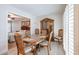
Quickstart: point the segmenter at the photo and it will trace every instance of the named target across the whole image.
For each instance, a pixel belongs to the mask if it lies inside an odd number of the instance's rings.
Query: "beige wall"
[[[78,54],[79,56],[79,5],[75,5],[75,12],[74,10],[75,14],[75,41],[74,39],[75,43],[74,41],[75,47],[74,46],[75,51],[75,54]]]

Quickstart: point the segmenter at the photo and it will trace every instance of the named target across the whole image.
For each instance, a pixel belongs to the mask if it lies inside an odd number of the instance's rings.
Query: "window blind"
[[[74,53],[74,5],[72,4],[68,5],[67,4],[65,10],[64,15],[64,37],[63,41],[65,53],[69,55],[73,55]]]

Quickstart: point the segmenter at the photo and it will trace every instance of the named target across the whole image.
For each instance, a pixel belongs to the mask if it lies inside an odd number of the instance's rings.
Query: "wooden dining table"
[[[38,35],[32,35],[29,37],[25,37],[23,38],[23,42],[30,44],[35,46],[38,45],[46,39],[40,38],[40,36]]]
[[[40,51],[40,43],[43,42],[45,39],[40,38],[40,36],[37,35],[31,35],[31,37],[25,37],[25,38],[23,38],[23,41],[24,43],[31,44],[31,45],[36,47],[36,52],[38,50]],[[36,53],[37,53],[37,52]]]
[[[36,35],[32,35],[29,37],[25,37],[23,38],[23,42],[28,43],[34,45],[36,45],[44,41],[45,39],[40,38],[40,36]]]

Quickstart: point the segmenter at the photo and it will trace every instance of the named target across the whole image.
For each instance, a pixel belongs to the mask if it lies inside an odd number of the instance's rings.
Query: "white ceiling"
[[[12,6],[25,12],[27,12],[35,16],[39,16],[51,14],[63,14],[64,10],[65,10],[65,6],[67,5],[64,4],[12,4]]]

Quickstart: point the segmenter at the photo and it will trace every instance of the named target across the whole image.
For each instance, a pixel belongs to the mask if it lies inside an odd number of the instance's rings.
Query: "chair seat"
[[[63,37],[56,36],[56,39],[61,39]]]
[[[35,50],[35,46],[31,47],[30,45],[30,47],[26,47],[25,49],[25,53],[31,52],[34,48]]]
[[[62,37],[56,36],[55,39],[57,41],[62,41]]]
[[[45,46],[48,45],[48,41],[44,40],[46,41],[41,42],[40,44],[41,46]]]

